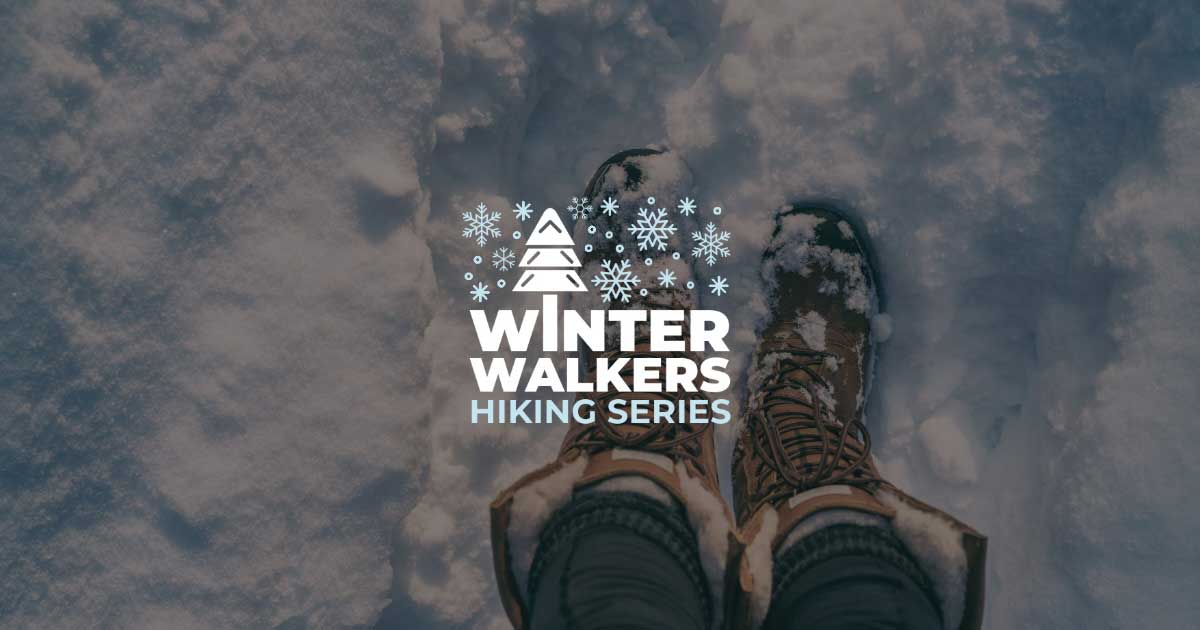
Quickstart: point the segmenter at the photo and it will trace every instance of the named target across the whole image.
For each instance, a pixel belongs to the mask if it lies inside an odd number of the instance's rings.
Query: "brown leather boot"
[[[737,579],[728,571],[736,571],[741,548],[734,531],[732,515],[720,494],[713,425],[685,423],[609,424],[607,406],[612,399],[685,401],[706,396],[700,391],[655,394],[610,392],[578,395],[595,401],[596,420],[591,424],[570,424],[556,460],[526,475],[500,494],[491,505],[493,558],[502,602],[515,629],[521,630],[529,623],[526,598],[530,569],[540,533],[553,512],[567,504],[574,494],[599,489],[630,490],[684,507],[699,550],[699,559],[707,581],[713,628],[723,622],[726,601],[724,590]],[[694,307],[693,291],[682,288],[687,265],[660,251],[640,251],[624,226],[649,197],[657,196],[661,206],[671,202],[689,185],[690,174],[679,158],[654,148],[622,152],[604,163],[590,182],[582,204],[591,206],[591,220],[577,222],[576,243],[591,245],[583,252],[581,276],[587,283],[604,265],[629,261],[643,280],[625,299],[614,298],[604,302],[598,291],[574,294],[570,307],[583,311],[591,308],[688,310]],[[686,353],[651,353],[647,326],[638,325],[634,351],[609,350],[586,361],[591,369],[599,357],[681,356]],[[675,287],[657,287],[652,280],[661,269],[673,269],[680,280]],[[603,214],[602,203],[610,198],[620,209]],[[620,374],[627,384],[632,381],[632,367]]]
[[[747,551],[739,576],[737,615],[744,627],[758,626],[770,604],[773,559],[787,546],[822,527],[842,523],[891,527],[929,577],[949,628],[978,628],[981,622],[985,539],[971,528],[897,490],[881,476],[871,456],[871,441],[863,419],[874,362],[871,321],[880,301],[865,235],[840,213],[828,207],[793,205],[779,211],[772,239],[764,255],[762,275],[767,289],[769,310],[750,369],[740,431],[733,454],[734,508]],[[929,544],[930,536],[941,542],[950,539],[950,545]]]

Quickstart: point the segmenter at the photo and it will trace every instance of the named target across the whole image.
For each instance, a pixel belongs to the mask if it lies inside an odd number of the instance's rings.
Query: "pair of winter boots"
[[[702,392],[586,394],[597,399],[595,423],[571,425],[556,460],[534,471],[503,491],[491,505],[493,558],[502,601],[514,629],[524,630],[529,622],[525,594],[539,534],[551,514],[581,492],[607,485],[639,489],[683,506],[694,533],[711,592],[713,628],[750,629],[761,625],[771,598],[773,565],[783,550],[830,526],[848,523],[882,528],[898,539],[918,565],[949,629],[976,630],[982,625],[985,537],[942,511],[914,499],[884,479],[872,458],[870,436],[863,419],[876,355],[871,322],[879,307],[878,278],[866,235],[847,214],[828,205],[798,203],[777,210],[772,237],[762,256],[761,276],[765,295],[756,349],[747,373],[731,467],[733,510],[721,496],[713,425],[682,423],[616,424],[605,422],[605,398],[682,399],[705,396]],[[651,148],[620,153],[602,164],[580,201],[599,209],[606,199],[628,209],[655,195],[662,201],[684,195],[690,187],[688,167],[672,154]],[[614,302],[610,308],[695,308],[695,293],[681,282],[637,293],[629,303]],[[584,277],[625,239],[621,212],[598,213],[590,224],[615,235],[606,246],[583,255]],[[681,261],[663,255],[652,263],[678,278],[687,277]],[[612,351],[615,356],[647,354],[641,342],[632,352]]]

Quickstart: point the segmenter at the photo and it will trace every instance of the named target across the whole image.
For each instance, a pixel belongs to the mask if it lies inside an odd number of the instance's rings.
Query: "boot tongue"
[[[770,362],[784,362],[777,365],[767,365],[761,366],[769,373],[782,368],[777,381],[786,385],[785,391],[792,397],[811,398],[810,394],[816,396],[819,400],[810,400],[810,404],[820,403],[831,409],[836,409],[838,402],[835,397],[834,383],[839,364],[836,352],[830,352],[826,341],[827,329],[822,321],[817,331],[807,332],[807,328],[818,328],[815,322],[798,322],[791,320],[782,320],[764,332],[763,357]]]
[[[866,358],[862,355],[868,341],[863,331],[848,327],[844,321],[830,314],[804,308],[794,309],[791,317],[774,322],[763,334],[762,350],[766,353],[781,352],[792,354],[796,359],[802,358],[811,374],[800,375],[801,380],[812,385],[827,407],[841,419],[850,420],[858,418],[864,392],[863,371]]]

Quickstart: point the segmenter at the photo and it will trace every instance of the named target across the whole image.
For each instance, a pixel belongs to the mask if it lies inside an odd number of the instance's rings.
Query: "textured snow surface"
[[[835,197],[856,208],[878,248],[891,332],[881,351],[869,422],[883,469],[900,485],[989,534],[988,628],[1183,628],[1200,618],[1200,513],[1192,496],[1200,476],[1192,428],[1200,402],[1200,344],[1194,322],[1200,303],[1200,14],[1194,2],[1030,1],[947,3],[546,1],[397,3],[33,0],[0,6],[0,461],[0,625],[9,628],[503,628],[491,575],[486,505],[497,490],[555,454],[561,427],[469,427],[464,358],[473,352],[463,272],[481,248],[461,235],[461,214],[484,202],[512,231],[517,201],[565,209],[601,160],[619,149],[663,142],[691,164],[699,215],[719,203],[733,254],[711,270],[732,280],[729,296],[701,295],[702,304],[734,309],[735,370],[743,367],[764,302],[756,294],[758,253],[770,237],[772,208],[797,197]],[[494,285],[489,306],[526,303]],[[718,434],[727,460],[733,426]]]

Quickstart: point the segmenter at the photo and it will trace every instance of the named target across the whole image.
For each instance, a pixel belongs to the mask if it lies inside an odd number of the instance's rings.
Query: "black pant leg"
[[[935,630],[942,627],[937,611],[924,593],[919,590],[906,575],[884,561],[867,556],[848,556],[828,560],[814,567],[773,600],[764,630]]]
[[[622,493],[585,496],[585,509],[580,509],[577,499],[552,520],[543,533],[531,577],[531,630],[707,630],[710,602],[699,563],[695,540],[683,515],[648,498]]]
[[[841,526],[817,532],[817,540],[810,539],[783,554],[777,563],[776,578],[780,586],[775,590],[763,630],[939,630],[942,626],[942,619],[929,580],[890,532],[873,528]]]

